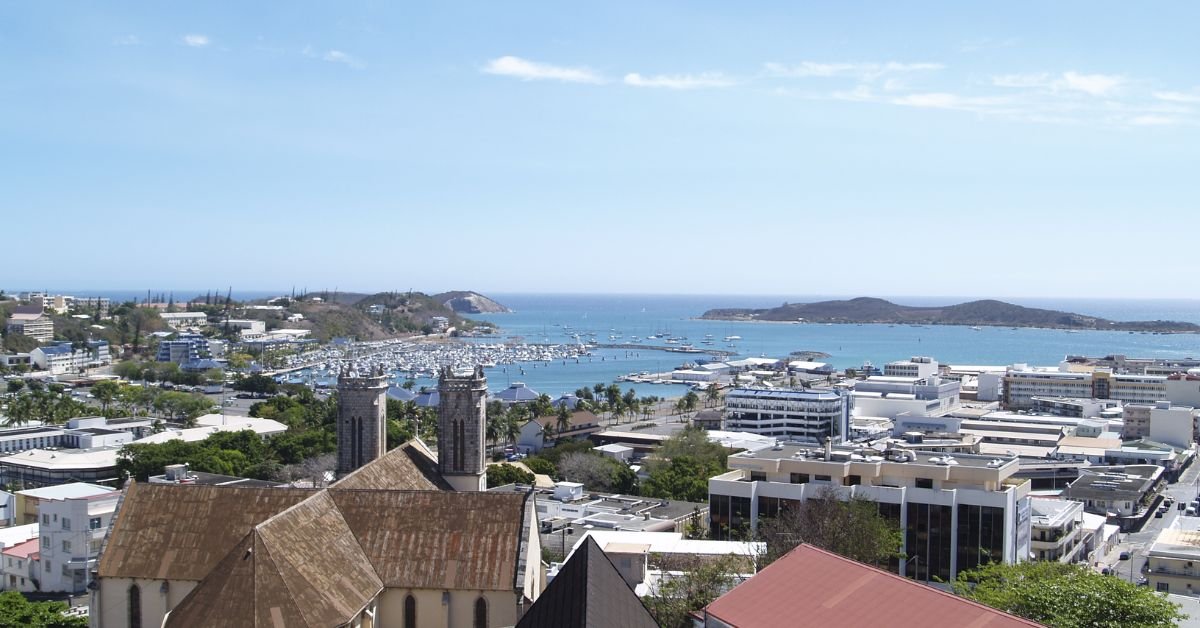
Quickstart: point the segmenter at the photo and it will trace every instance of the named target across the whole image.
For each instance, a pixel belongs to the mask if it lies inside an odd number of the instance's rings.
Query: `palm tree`
[[[714,405],[720,400],[720,394],[718,384],[713,383],[708,386],[706,393],[706,408],[710,403]]]
[[[565,402],[559,408],[555,425],[557,433],[559,437],[571,428],[571,414],[567,407]]]

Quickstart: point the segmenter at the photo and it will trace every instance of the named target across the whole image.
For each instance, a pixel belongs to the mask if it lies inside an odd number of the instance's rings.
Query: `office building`
[[[849,432],[849,418],[853,402],[846,391],[825,389],[785,390],[738,388],[728,393],[725,398],[726,407],[725,430],[733,432],[742,431],[776,438],[780,440],[818,444],[829,437],[836,443],[844,442]]]

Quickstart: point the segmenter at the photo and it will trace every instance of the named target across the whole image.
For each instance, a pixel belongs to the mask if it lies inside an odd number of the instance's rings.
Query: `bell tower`
[[[352,366],[347,366],[340,372],[338,380],[337,456],[337,475],[341,477],[386,454],[386,405],[387,377],[381,368],[359,372]]]
[[[455,371],[450,367],[442,367],[438,384],[439,400],[438,465],[439,474],[457,491],[486,491],[485,437],[487,381],[481,366],[476,366],[472,371]]]

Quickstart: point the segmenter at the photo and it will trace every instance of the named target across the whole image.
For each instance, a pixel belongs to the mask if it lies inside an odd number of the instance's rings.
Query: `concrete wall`
[[[389,589],[382,593],[379,600],[377,620],[380,627],[402,627],[404,619],[404,602],[409,593],[416,599],[417,628],[448,628],[473,625],[475,601],[482,595],[488,604],[488,627],[514,626],[517,620],[517,594],[510,591],[496,592]]]
[[[164,592],[163,588],[164,580],[150,579],[105,578],[100,581],[99,590],[92,592],[90,600],[90,627],[95,628],[124,628],[128,626],[129,610],[128,603],[130,585],[137,584],[140,588],[140,594],[142,613],[142,627],[149,628],[160,626],[167,612],[179,604],[182,600],[199,583],[191,581],[171,581]]]

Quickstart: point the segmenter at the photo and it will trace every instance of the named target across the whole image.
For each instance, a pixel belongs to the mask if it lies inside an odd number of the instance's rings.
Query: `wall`
[[[402,627],[404,618],[404,603],[407,595],[412,594],[416,601],[418,628],[448,628],[473,625],[475,600],[481,595],[480,591],[413,590],[388,587],[380,596],[377,616],[379,626]],[[490,627],[512,626],[517,622],[516,593],[508,591],[494,592],[481,593],[488,603],[488,618]],[[449,604],[443,604],[443,593],[449,593]]]
[[[124,628],[128,626],[128,592],[131,585],[136,583],[140,587],[142,611],[142,627],[151,628],[160,626],[168,610],[177,606],[198,583],[193,581],[170,581],[165,592],[163,588],[164,580],[149,579],[105,578],[100,581],[99,590],[91,593],[91,604],[90,627],[95,628]]]

